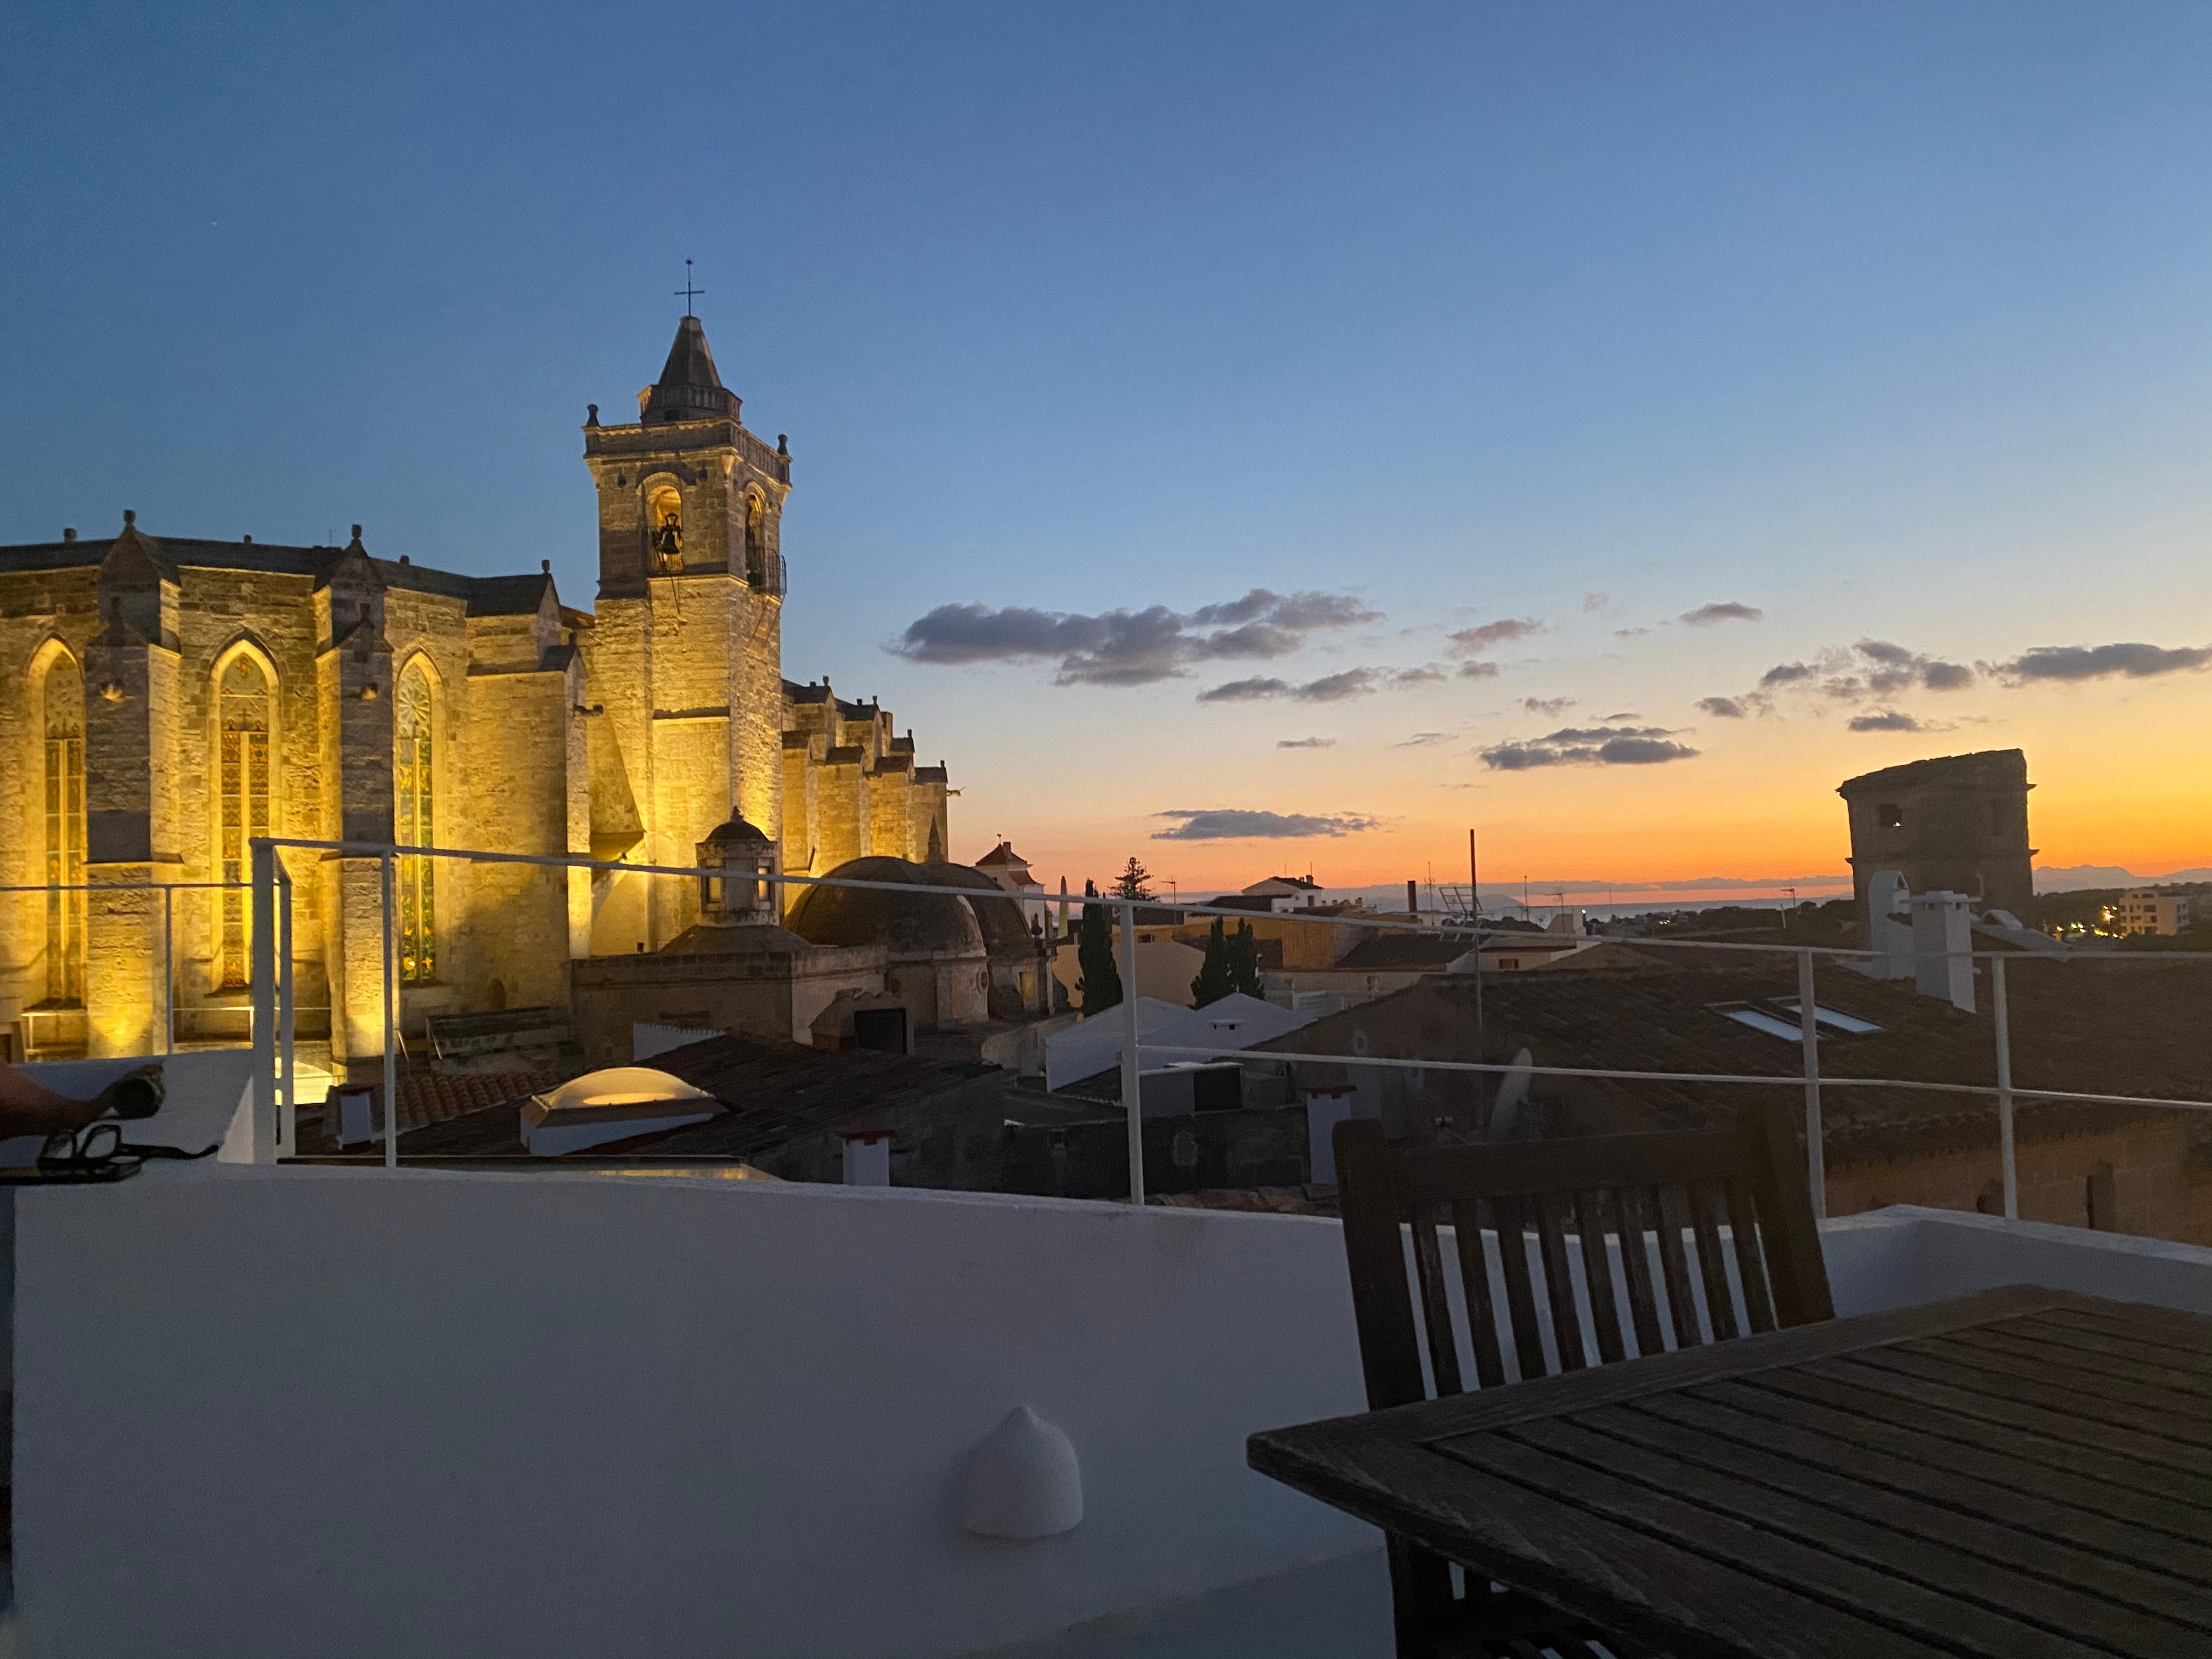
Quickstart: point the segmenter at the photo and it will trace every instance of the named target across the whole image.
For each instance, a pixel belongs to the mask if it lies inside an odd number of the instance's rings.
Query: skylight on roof
[[[1740,1006],[1718,1010],[1728,1018],[1741,1024],[1791,1042],[1800,1041],[1801,1035],[1798,1026],[1771,1012],[1755,1007]]]
[[[1720,1006],[1715,1011],[1738,1023],[1790,1042],[1801,1042],[1800,1002],[1794,999],[1775,1002],[1771,1008],[1748,1005]],[[1816,1026],[1838,1035],[1863,1035],[1880,1032],[1883,1028],[1878,1024],[1815,1004],[1814,1010]]]
[[[1814,1008],[1815,1021],[1819,1026],[1849,1035],[1876,1034],[1883,1029],[1881,1025],[1849,1014],[1843,1013],[1816,1003]],[[1794,1015],[1799,1014],[1802,1005],[1798,999],[1790,999],[1777,1004]]]

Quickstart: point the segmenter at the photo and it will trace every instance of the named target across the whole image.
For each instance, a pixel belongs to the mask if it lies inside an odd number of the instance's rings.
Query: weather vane
[[[692,272],[693,260],[687,258],[685,261],[686,270],[686,289],[676,292],[687,301],[687,317],[693,315],[692,303],[696,297],[704,294],[706,290],[696,289],[692,283]]]

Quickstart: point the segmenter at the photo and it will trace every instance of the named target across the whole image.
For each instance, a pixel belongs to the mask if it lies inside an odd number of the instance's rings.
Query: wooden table
[[[1929,1306],[1838,1320],[1250,1437],[1251,1467],[1606,1629],[1683,1656],[2212,1656],[2212,1317],[2017,1285]]]

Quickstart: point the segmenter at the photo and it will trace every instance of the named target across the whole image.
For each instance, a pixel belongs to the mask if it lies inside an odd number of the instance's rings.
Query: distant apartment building
[[[1238,896],[1213,901],[1218,904],[1269,912],[1282,912],[1299,908],[1314,908],[1321,885],[1309,877],[1278,876],[1262,879],[1243,889]]]
[[[2198,910],[2197,903],[2187,896],[2165,895],[2152,888],[2141,888],[2124,892],[2113,908],[2113,921],[2122,933],[2172,936],[2191,927]]]

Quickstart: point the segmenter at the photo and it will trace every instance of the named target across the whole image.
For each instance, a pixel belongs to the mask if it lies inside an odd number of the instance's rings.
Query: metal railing
[[[1158,899],[1086,895],[1045,897],[1046,905],[1097,907],[1118,912],[1121,1099],[1127,1120],[1131,1203],[1145,1203],[1141,1073],[1144,1054],[1472,1073],[1802,1090],[1811,1193],[1817,1213],[1826,1213],[1822,1097],[1827,1090],[1875,1088],[1993,1099],[1997,1106],[2004,1215],[2018,1218],[2015,1108],[2024,1099],[2212,1112],[2212,1101],[2021,1087],[2013,1079],[2007,963],[2024,958],[2020,951],[1950,950],[1924,954],[1990,963],[1996,1079],[1989,1084],[1824,1075],[1820,1068],[1816,959],[1870,960],[1883,953],[1856,947],[1638,938],[1637,949],[1782,954],[1796,958],[1802,1066],[1798,1074],[1663,1072],[1243,1048],[1142,1042],[1139,1021],[1137,911],[1163,908]],[[253,901],[256,1158],[266,1162],[296,1143],[290,957],[290,881],[278,853],[292,850],[378,860],[382,905],[384,1146],[386,1167],[398,1168],[398,963],[394,873],[397,859],[417,857],[697,880],[713,871],[559,855],[294,838],[258,838],[251,842]],[[1445,934],[1468,939],[1473,951],[1486,939],[1528,939],[1528,931],[1452,921],[1425,926],[1419,916],[1287,911],[1266,915],[1236,906],[1180,902],[1170,907],[1187,915]],[[970,887],[763,872],[750,878],[775,888],[821,886],[908,894],[940,894],[972,902],[983,890]],[[2117,961],[2162,963],[2212,960],[2209,952],[2085,951],[2068,949],[2025,957],[2041,962]],[[1035,896],[1006,895],[1011,902],[1035,902]]]
[[[184,1006],[179,1002],[179,978],[177,969],[174,896],[178,892],[249,891],[249,882],[169,882],[130,881],[109,883],[23,884],[0,885],[0,894],[112,893],[131,891],[160,891],[162,895],[162,937],[161,983],[162,987],[162,1053],[166,1055],[178,1052],[178,1012],[234,1012],[229,1005],[208,1003]],[[85,1005],[76,1008],[25,1007],[18,1017],[28,1025],[41,1019],[58,1022],[90,1014],[88,998]],[[249,1001],[245,1009],[251,1021],[253,1006]]]

